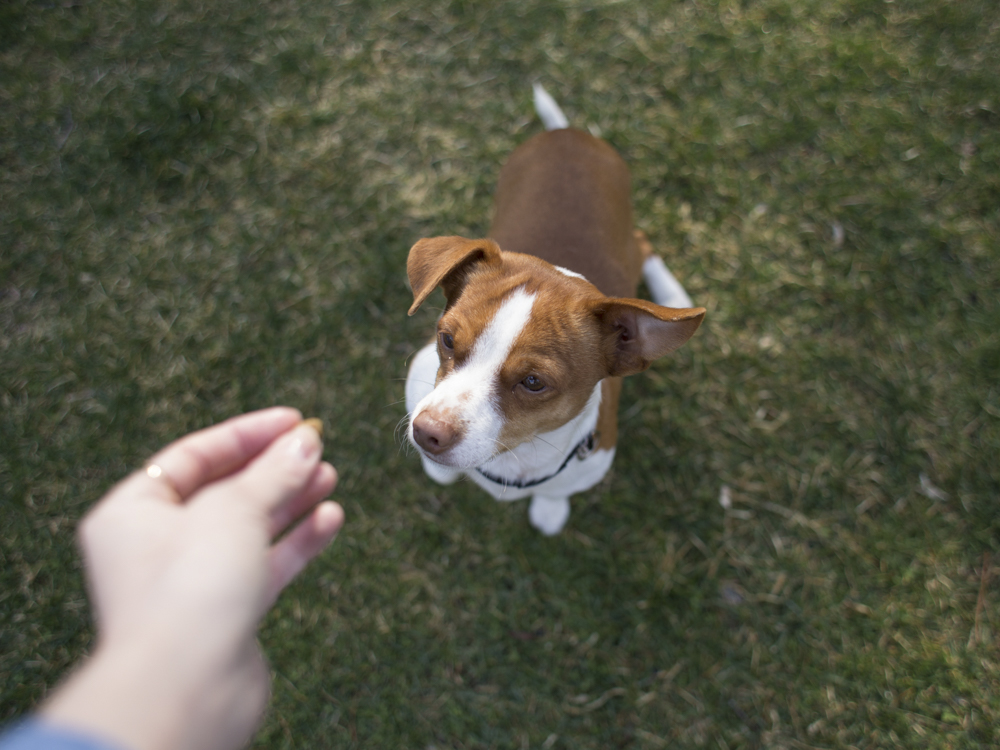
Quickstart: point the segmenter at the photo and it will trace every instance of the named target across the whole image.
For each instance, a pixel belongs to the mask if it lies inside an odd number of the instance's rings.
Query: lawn
[[[323,418],[348,522],[337,541],[285,593],[260,633],[274,672],[273,701],[254,745],[263,748],[984,748],[1000,744],[1000,304],[1000,8],[990,0],[422,2],[7,0],[0,9],[0,722],[32,709],[94,638],[72,534],[77,520],[108,487],[170,439],[241,412],[281,402]],[[430,335],[441,297],[408,319],[407,249],[422,236],[486,232],[495,177],[506,154],[542,128],[531,108],[531,82],[541,80],[576,125],[593,128],[620,150],[632,169],[636,219],[708,317],[689,345],[625,383],[616,466],[600,486],[575,498],[567,531],[547,540],[528,525],[525,503],[497,504],[468,483],[441,488],[428,480],[398,434],[407,361]]]

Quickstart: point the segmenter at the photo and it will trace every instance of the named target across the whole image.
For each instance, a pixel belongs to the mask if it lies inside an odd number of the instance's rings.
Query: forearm
[[[253,727],[266,701],[266,668],[253,643],[249,643],[243,653],[233,655],[231,663],[208,669],[177,653],[175,647],[159,647],[151,640],[145,643],[102,646],[64,683],[42,707],[40,717],[54,725],[75,729],[109,741],[126,750],[172,750],[176,748],[238,748],[249,740],[246,727]]]

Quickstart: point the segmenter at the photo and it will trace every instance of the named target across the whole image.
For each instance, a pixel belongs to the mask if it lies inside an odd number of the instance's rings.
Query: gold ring
[[[180,494],[173,482],[169,478],[164,470],[160,465],[153,463],[148,463],[144,468],[145,473],[151,478],[163,481],[179,498]]]

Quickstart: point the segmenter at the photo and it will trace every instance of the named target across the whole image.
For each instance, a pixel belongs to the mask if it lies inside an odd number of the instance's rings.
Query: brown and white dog
[[[411,316],[439,285],[448,301],[434,339],[413,358],[406,384],[409,440],[418,448],[426,474],[444,485],[465,474],[499,501],[531,496],[530,523],[547,535],[559,533],[569,517],[569,496],[590,488],[602,479],[612,463],[617,439],[617,409],[622,377],[645,370],[654,360],[680,347],[695,333],[704,316],[632,224],[629,171],[611,145],[583,131],[568,128],[565,116],[544,90],[536,85],[534,103],[548,130],[516,148],[500,172],[490,239],[439,237],[419,240],[410,250],[407,269],[414,296]],[[634,298],[641,275],[658,304]]]

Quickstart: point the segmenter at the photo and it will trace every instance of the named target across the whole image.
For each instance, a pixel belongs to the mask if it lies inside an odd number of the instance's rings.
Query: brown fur
[[[634,297],[639,283],[643,258],[653,250],[645,236],[633,228],[629,169],[618,153],[607,143],[583,131],[569,128],[544,132],[515,149],[501,171],[496,192],[494,220],[489,234],[503,250],[531,254],[585,276],[604,294],[613,297]],[[598,424],[599,449],[611,449],[617,443],[617,415],[622,379],[611,376],[604,381]]]
[[[515,149],[501,170],[494,201],[495,211],[489,235],[506,251],[530,254],[583,275],[605,295],[616,297],[634,297],[641,275],[642,257],[634,239],[630,193],[630,175],[626,164],[610,145],[584,131],[573,129],[560,129],[539,134]]]
[[[605,374],[603,367],[603,340],[591,307],[605,299],[588,282],[566,276],[532,256],[503,252],[498,262],[480,262],[466,271],[465,285],[449,304],[438,325],[438,354],[442,364],[438,374],[438,382],[469,356],[478,338],[509,294],[518,288],[537,295],[532,318],[515,343],[501,372],[497,397],[507,425],[500,438],[502,444],[512,447],[539,433],[556,429],[582,410],[596,384]],[[519,384],[531,373],[541,378],[548,388],[540,393],[532,393]],[[448,332],[455,342],[452,353],[444,349],[441,334]]]

